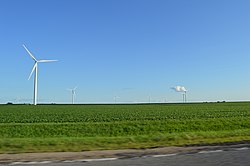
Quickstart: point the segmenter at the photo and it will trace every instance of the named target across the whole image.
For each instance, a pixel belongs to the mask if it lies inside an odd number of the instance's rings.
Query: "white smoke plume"
[[[172,88],[170,88],[176,91],[177,92],[187,92],[187,89],[183,86],[177,86]]]

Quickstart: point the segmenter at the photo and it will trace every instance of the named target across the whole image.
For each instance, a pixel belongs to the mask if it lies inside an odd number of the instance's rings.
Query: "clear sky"
[[[160,102],[166,99],[169,102],[178,102],[182,100],[181,93],[175,92],[170,88],[178,85],[183,86],[188,90],[187,95],[187,101],[250,100],[250,0],[245,0],[0,0],[0,103],[13,102],[31,102],[33,97],[33,79],[27,80],[33,65],[33,61],[25,51],[22,44],[27,46],[37,59],[58,59],[58,62],[39,64],[38,93],[39,102],[53,102],[62,103],[70,102],[70,92],[65,89],[78,86],[76,101],[82,103],[107,102],[114,102],[114,96],[119,96],[117,102],[147,102],[150,94],[152,102]]]

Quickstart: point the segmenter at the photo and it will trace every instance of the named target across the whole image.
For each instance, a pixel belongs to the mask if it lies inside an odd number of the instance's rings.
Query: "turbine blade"
[[[55,62],[59,60],[57,60],[38,60],[38,62]]]
[[[74,89],[75,91],[77,89],[77,85]]]
[[[28,79],[29,81],[34,71],[37,66],[37,62],[36,62],[33,67]]]
[[[36,59],[32,54],[23,43],[24,50],[25,49],[34,61],[38,61]]]

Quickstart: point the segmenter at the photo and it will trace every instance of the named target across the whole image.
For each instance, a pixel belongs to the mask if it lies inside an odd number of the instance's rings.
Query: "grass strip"
[[[222,131],[198,132],[191,132],[175,133],[152,135],[129,136],[119,137],[69,137],[47,138],[6,138],[0,139],[0,153],[9,153],[44,152],[51,152],[82,151],[96,150],[119,149],[131,149],[148,148],[158,146],[181,146],[191,144],[212,143],[235,142],[245,140],[250,140],[250,129],[244,129],[246,130]]]

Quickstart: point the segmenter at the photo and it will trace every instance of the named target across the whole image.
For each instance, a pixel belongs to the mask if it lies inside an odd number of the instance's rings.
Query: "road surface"
[[[219,150],[201,151],[193,153],[186,153],[159,155],[155,155],[138,157],[122,159],[113,158],[99,159],[99,161],[91,160],[86,160],[62,161],[55,161],[51,162],[49,161],[37,162],[33,162],[35,163],[30,162],[24,163],[26,162],[19,163],[17,162],[5,164],[6,165],[27,166],[25,165],[50,166],[202,166],[250,166],[250,148],[239,148],[237,149],[229,150],[225,149]]]

